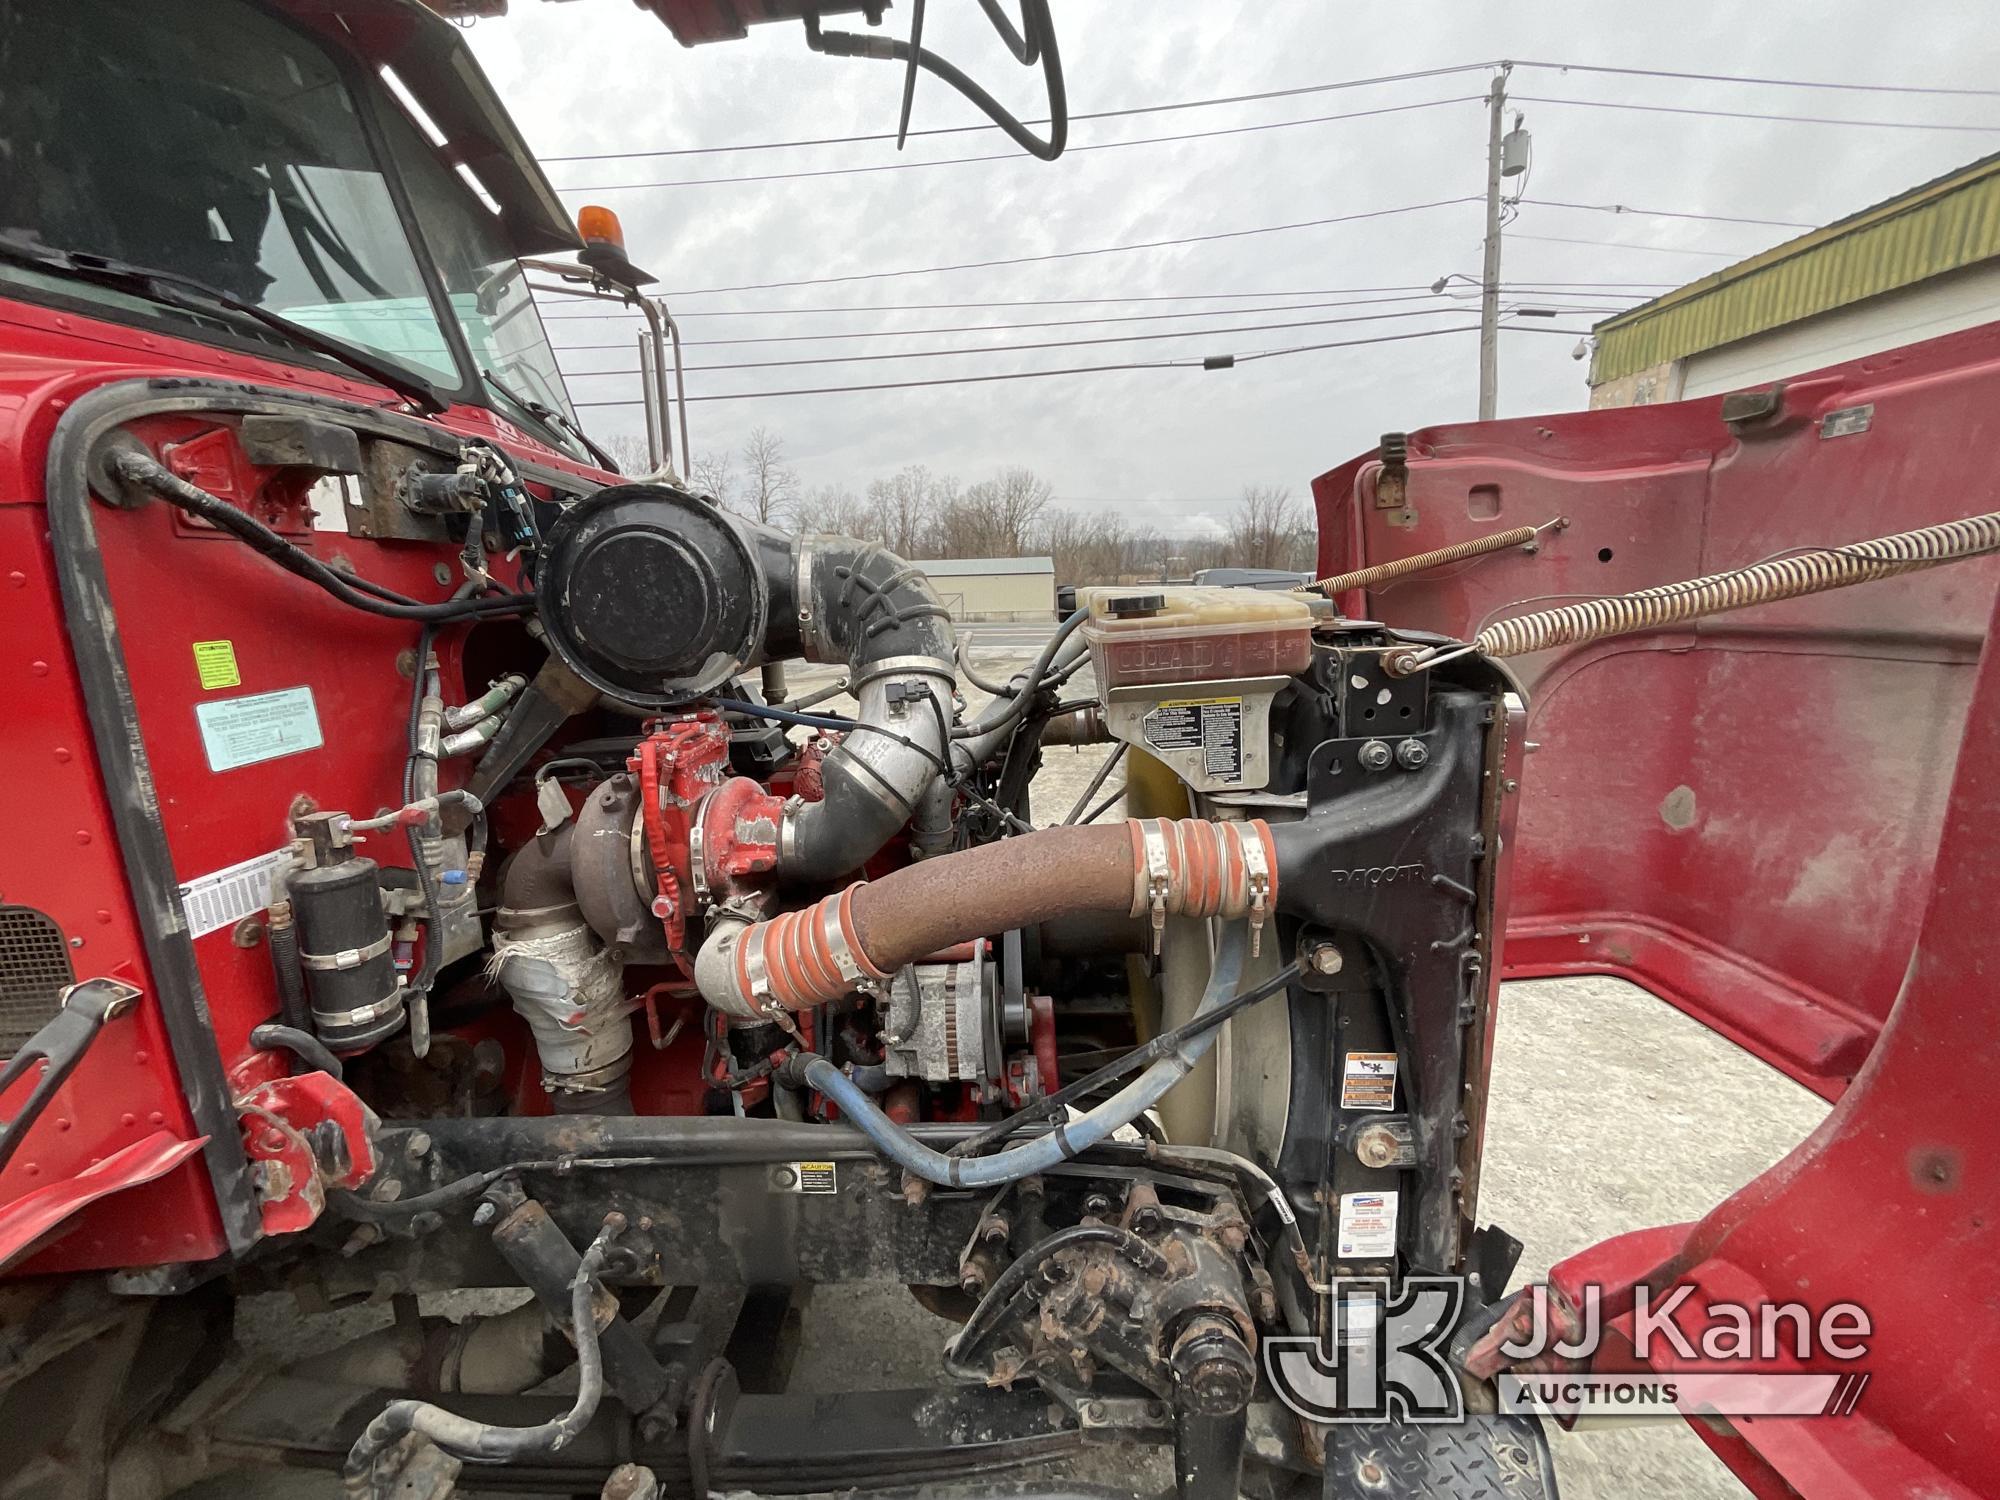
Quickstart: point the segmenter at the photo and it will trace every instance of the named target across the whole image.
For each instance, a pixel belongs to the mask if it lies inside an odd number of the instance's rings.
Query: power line
[[[1659,246],[1581,238],[1543,235],[1510,231],[1507,237],[1511,240],[1525,240],[1677,254],[1739,260],[1762,252],[1756,251],[1741,251],[1725,252],[1665,246]]]
[[[675,312],[676,321],[713,318],[949,310],[953,311],[995,308],[1144,303],[1167,301],[1206,301],[1339,296],[1378,292],[1428,292],[1428,283],[1308,290],[1235,291],[1194,294],[1115,294],[1098,296],[797,307],[759,307]],[[1609,288],[1640,290],[1672,290],[1678,283],[1625,280],[1621,281],[1528,281],[1503,283],[1503,289],[1576,295],[1611,295],[1590,289]],[[557,322],[637,318],[637,309],[626,307],[600,312],[543,312],[543,322]]]
[[[1516,68],[1710,82],[1810,90],[1957,97],[2000,97],[2000,89],[1834,82],[1543,61],[1513,63]],[[1431,69],[1328,82],[1298,87],[1070,115],[1072,121],[1111,119],[1255,102],[1490,70],[1502,65],[1500,58]],[[688,156],[895,141],[894,132],[693,147],[542,156],[543,164]],[[932,137],[981,132],[997,128],[987,123],[910,130],[909,137]],[[1048,123],[1044,117],[1026,124]]]
[[[1292,303],[1250,308],[1207,309],[1096,317],[896,329],[869,329],[845,332],[702,339],[690,342],[704,349],[722,346],[917,337],[935,335],[1076,327],[1222,316],[1241,316],[1410,302],[1436,302],[1438,295],[1427,290],[1402,295],[1323,302]],[[630,338],[611,343],[552,344],[557,353],[613,351],[631,352],[633,344]],[[1628,304],[1630,294],[1566,292],[1546,300],[1595,296]],[[1511,295],[1534,296],[1543,295],[1504,288]],[[1567,311],[1610,311],[1610,308],[1574,308]]]
[[[1199,358],[1129,362],[1028,371],[1019,371],[840,386],[686,396],[688,402],[733,401],[989,383],[1060,376],[1173,368],[1202,368],[1205,361]],[[1324,350],[1412,340],[1478,330],[1477,323],[1454,327],[1321,343],[1233,356],[1234,364]],[[642,398],[624,400],[602,400],[572,403],[579,409],[641,406]],[[1515,331],[1577,336],[1589,330],[1547,328],[1520,326]]]
[[[1437,334],[1477,330],[1480,325],[1474,324],[1458,328],[1438,330],[1427,330],[1415,333],[1382,336],[1370,339],[1324,342],[1255,352],[1235,357],[1238,364],[1369,343],[1386,343],[1430,336]],[[1515,324],[1509,326],[1510,331],[1565,336],[1583,336],[1591,333],[1589,329],[1562,328]]]
[[[1068,340],[1051,340],[960,348],[915,350],[868,354],[851,354],[687,366],[686,374],[830,364],[878,362],[954,356],[991,354],[1232,335],[1253,332],[1312,328],[1458,313],[1462,310],[1449,304],[1435,307],[1334,318],[1132,334]],[[609,377],[637,377],[639,370],[565,371],[566,378]],[[1610,311],[1606,309],[1560,308],[1563,313]]]
[[[724,177],[558,187],[558,192],[575,195],[647,189],[671,189],[759,183],[901,171],[979,163],[1033,160],[1018,150],[986,155],[928,160],[912,160],[864,165]],[[1187,133],[1069,146],[1064,156],[1136,146],[1185,142],[1402,113],[1477,101],[1484,96],[1470,95],[1387,107]]]
[[[1934,122],[1867,120],[1842,117],[1823,117],[1695,107],[1646,104],[1628,101],[1589,100],[1540,96],[1509,95],[1516,102],[1634,111],[1663,114],[1818,125],[1973,133],[2000,134],[2000,125],[1980,125]]]
[[[1819,81],[1542,61],[1515,61],[1515,68],[1714,82],[1814,90],[1948,96],[2000,97],[2000,88],[1978,88],[1877,84]]]
[[[762,283],[679,290],[677,296],[709,295],[823,285],[1039,263],[1212,242],[1379,219],[1479,201],[1467,196],[1283,224],[1217,232],[1161,240],[938,266],[915,267]]]
[[[1752,217],[1635,208],[1621,204],[1592,204],[1550,200],[1523,199],[1518,201],[1530,206],[1546,207],[1649,217],[1802,229],[1814,229],[1821,226],[1811,223]]]
[[[1071,113],[1071,122],[1127,117],[1295,97],[1387,83],[1404,82],[1490,69],[1494,63],[1478,62],[1437,68],[1273,90],[1084,113]],[[542,156],[541,163],[686,156],[894,141],[898,136],[888,133],[695,147]],[[943,136],[986,131],[997,127],[984,123],[910,130],[909,138]],[[1047,123],[1046,117],[1022,122],[1029,125]]]
[[[966,157],[905,161],[771,173],[627,183],[608,183],[558,187],[558,192],[580,195],[639,190],[660,190],[763,183],[914,170],[933,167],[1026,160],[1018,150]],[[1978,133],[2000,133],[2000,127],[1939,122],[1899,122],[1638,104],[1625,101],[1544,98],[1537,96],[1513,96],[1525,102],[1565,104],[1581,107],[1645,110],[1747,120]],[[1396,114],[1479,101],[1485,96],[1468,95],[1401,105],[1202,131],[1071,146],[1065,155],[1157,144],[1179,143]]]

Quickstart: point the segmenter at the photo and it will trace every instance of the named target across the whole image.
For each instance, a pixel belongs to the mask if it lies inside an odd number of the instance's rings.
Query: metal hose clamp
[[[405,1003],[399,979],[399,988],[384,998],[365,1006],[343,1011],[327,1011],[314,1007],[312,1013],[316,1023],[327,1026],[365,1026],[388,1016]]]
[[[344,949],[330,954],[299,953],[299,961],[303,967],[317,971],[337,971],[355,968],[373,958],[389,952],[392,938],[386,932],[382,937],[364,947]]]
[[[1155,956],[1161,953],[1168,898],[1172,888],[1172,870],[1164,823],[1160,820],[1148,819],[1137,822],[1144,858],[1144,868],[1138,872],[1132,917],[1150,913],[1152,952]]]
[[[820,926],[824,943],[842,978],[856,990],[874,996],[883,994],[882,983],[875,972],[862,964],[847,932],[847,910],[853,886],[835,898],[828,898],[821,903]]]
[[[752,1009],[758,1016],[797,1036],[796,1024],[774,992],[764,954],[764,943],[768,930],[767,924],[759,923],[747,929],[742,939],[743,968],[748,990],[747,998]]]
[[[1269,902],[1272,884],[1263,841],[1256,829],[1240,824],[1226,825],[1238,844],[1246,874],[1249,895],[1250,953],[1253,958],[1260,956],[1263,933],[1269,913]]]

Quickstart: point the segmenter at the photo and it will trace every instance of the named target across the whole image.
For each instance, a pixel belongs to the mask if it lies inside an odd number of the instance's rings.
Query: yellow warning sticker
[[[1341,1108],[1352,1110],[1393,1111],[1398,1058],[1395,1052],[1351,1052],[1346,1053],[1341,1094]]]
[[[795,1163],[795,1180],[791,1191],[806,1194],[828,1194],[837,1193],[837,1167],[834,1161],[802,1161]]]
[[[193,643],[193,652],[200,686],[203,691],[236,687],[242,684],[232,640],[217,640]]]

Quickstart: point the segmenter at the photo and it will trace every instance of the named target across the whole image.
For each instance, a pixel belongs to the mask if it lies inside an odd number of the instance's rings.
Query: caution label
[[[801,1161],[793,1164],[795,1180],[792,1190],[804,1194],[833,1194],[837,1192],[837,1164],[831,1161]]]
[[[1396,1229],[1398,1214],[1398,1193],[1390,1192],[1345,1193],[1340,1196],[1336,1256],[1342,1260],[1373,1260],[1394,1258],[1396,1250]]]
[[[192,649],[200,687],[204,691],[241,686],[241,680],[232,640],[216,640],[193,643]]]
[[[1341,1108],[1349,1110],[1392,1111],[1398,1062],[1395,1052],[1348,1052],[1345,1057],[1341,1094]]]
[[[1160,751],[1201,751],[1203,772],[1213,779],[1232,781],[1243,778],[1243,734],[1244,700],[1239,697],[1167,700],[1148,712],[1140,722],[1145,743]]]

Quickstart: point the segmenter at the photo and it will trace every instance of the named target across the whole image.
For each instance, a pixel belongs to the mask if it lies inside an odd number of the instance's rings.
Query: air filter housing
[[[714,690],[758,658],[770,606],[770,590],[749,528],[713,505],[665,486],[638,484],[608,488],[573,505],[547,531],[537,583],[540,611],[550,647],[584,680],[613,696],[647,707],[662,707]]]

